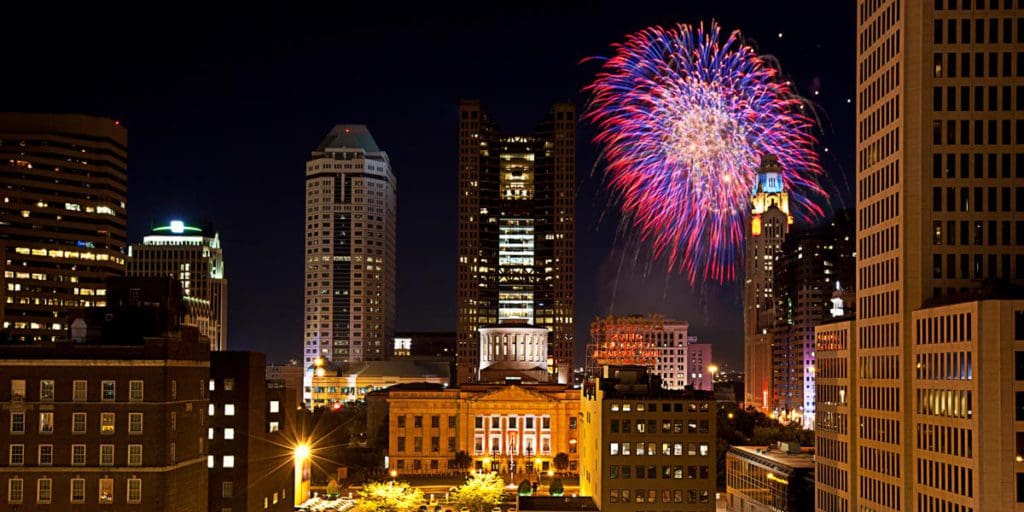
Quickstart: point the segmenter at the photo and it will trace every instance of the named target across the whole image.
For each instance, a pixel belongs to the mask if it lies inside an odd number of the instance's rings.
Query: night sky
[[[824,163],[830,177],[823,185],[833,198],[828,211],[852,204],[855,40],[854,3],[813,0],[740,2],[677,0],[665,2],[479,2],[477,8],[409,8],[398,2],[283,3],[269,11],[250,3],[228,8],[217,4],[145,3],[66,7],[23,1],[6,6],[0,45],[3,49],[0,111],[83,112],[120,119],[129,132],[129,239],[135,243],[153,225],[174,218],[212,221],[222,236],[229,282],[229,348],[265,351],[275,363],[301,356],[304,235],[304,164],[310,152],[335,123],[365,123],[391,159],[398,181],[398,330],[455,330],[456,111],[459,98],[478,98],[504,131],[531,131],[555,101],[574,101],[581,110],[586,98],[580,91],[592,78],[599,64],[579,62],[587,56],[610,55],[610,44],[645,26],[716,19],[728,30],[739,28],[760,53],[776,56],[801,93],[818,103]],[[742,367],[741,287],[706,284],[693,291],[682,276],[616,240],[619,216],[607,206],[589,126],[582,125],[578,135],[576,318],[579,357],[593,315],[659,312],[691,323],[691,333],[714,344],[716,361]]]

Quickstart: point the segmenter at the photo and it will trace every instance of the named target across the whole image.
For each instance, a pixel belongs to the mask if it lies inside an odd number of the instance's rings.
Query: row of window
[[[37,401],[54,401],[56,394],[56,381],[51,379],[41,379],[39,383]],[[88,401],[88,380],[73,380],[72,385],[72,400],[78,402]],[[11,384],[11,400],[28,400],[26,380],[22,379],[12,379]],[[116,401],[116,380],[104,380],[100,382],[101,388],[101,401]],[[144,384],[142,380],[130,380],[129,385],[129,401],[136,402],[143,402],[144,392]]]
[[[707,456],[710,452],[708,443],[672,443],[664,442],[660,443],[660,452],[658,449],[658,443],[648,442],[649,443],[637,442],[633,443],[629,442],[611,442],[608,444],[609,450],[609,455],[620,455],[627,456],[631,455],[644,456],[655,456],[659,455],[668,456],[680,456],[684,455],[695,456]]]
[[[651,434],[658,433],[658,425],[659,421],[655,419],[643,420],[636,420],[634,425],[631,419],[620,420],[610,420],[610,433],[630,433],[634,431],[634,426],[636,433],[647,433]],[[686,421],[685,430],[686,433],[708,433],[710,424],[709,420],[702,420],[690,419]],[[663,419],[661,422],[661,433],[684,433],[684,420],[677,420]]]
[[[26,461],[26,450],[24,444],[10,444],[8,462],[10,466],[24,466]],[[72,444],[69,458],[71,466],[82,466],[86,465],[87,448],[86,444]],[[115,444],[101,444],[99,448],[99,466],[113,466],[115,462]],[[38,466],[49,466],[54,464],[54,452],[52,444],[38,445],[37,462]],[[142,466],[142,444],[129,444],[127,452],[127,466]]]
[[[610,404],[610,412],[658,412],[658,403],[646,403],[642,402],[632,403],[628,402],[622,403],[614,402]],[[712,409],[708,402],[695,403],[697,402],[690,402],[686,404],[685,409],[690,412],[706,412]],[[684,412],[684,404],[680,402],[675,403],[661,403],[661,412]]]
[[[984,44],[1013,43],[1013,18],[992,18],[986,19],[978,18],[976,19],[938,19],[934,21],[933,40],[934,44],[971,44],[969,43]],[[1024,18],[1017,18],[1017,43],[1024,42]]]
[[[614,503],[630,503],[634,501],[637,503],[658,503],[658,490],[654,489],[642,490],[644,489],[609,489],[609,502]],[[686,503],[693,504],[710,502],[710,491],[705,489],[697,490],[685,490]],[[684,503],[684,490],[679,489],[671,490],[663,490],[660,491],[661,497],[661,503]]]
[[[502,428],[502,423],[505,423],[507,429],[515,429],[519,428],[519,417],[513,415],[504,418],[500,416],[490,416],[490,429],[496,430]],[[532,430],[536,428],[535,416],[523,416],[523,429]],[[551,426],[551,417],[546,415],[540,417],[540,428],[543,430],[550,430]],[[485,416],[476,416],[474,419],[474,429],[479,430],[484,429],[485,420]],[[453,417],[449,417],[449,427],[453,426]],[[570,428],[575,428],[571,424]]]
[[[8,480],[7,502],[11,504],[21,504],[26,502],[24,479],[18,477],[14,477]],[[99,479],[97,503],[102,504],[115,504],[114,480],[106,477]],[[142,480],[138,478],[127,478],[125,493],[125,503],[132,504],[138,504],[142,502]],[[38,478],[36,482],[36,503],[43,504],[52,503],[53,484],[51,478]],[[81,478],[73,478],[70,482],[70,502],[74,504],[86,504],[86,480]]]
[[[661,468],[661,479],[708,479],[710,476],[710,468],[706,465],[693,465],[685,466],[685,477],[684,474],[684,466],[680,465],[663,465]],[[631,479],[635,473],[635,478],[640,479],[657,479],[658,475],[657,466],[649,465],[636,465],[634,473],[634,467],[630,465],[610,465],[608,475],[610,479]]]
[[[99,416],[99,433],[107,435],[114,434],[116,429],[116,413],[110,412],[101,412]],[[38,432],[44,434],[52,434],[55,428],[54,415],[52,411],[39,412]],[[82,412],[72,413],[71,434],[87,434],[88,413]],[[26,430],[26,412],[11,412],[10,430],[11,434],[24,434]],[[143,434],[144,415],[140,412],[128,413],[128,433],[134,435]],[[176,430],[176,412],[170,412],[170,426],[172,430]]]

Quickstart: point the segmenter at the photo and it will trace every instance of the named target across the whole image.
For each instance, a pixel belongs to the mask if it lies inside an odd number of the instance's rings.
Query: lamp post
[[[294,485],[293,494],[296,507],[300,505],[308,498],[309,492],[309,485],[312,453],[310,444],[307,442],[298,442],[293,449],[294,467]]]

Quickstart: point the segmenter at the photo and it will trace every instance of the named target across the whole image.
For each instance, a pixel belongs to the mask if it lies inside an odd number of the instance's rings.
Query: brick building
[[[198,512],[206,510],[205,426],[206,388],[209,376],[209,346],[194,327],[180,327],[180,291],[173,280],[149,280],[141,284],[114,282],[107,299],[113,306],[98,320],[88,320],[86,330],[104,333],[98,340],[86,336],[79,342],[46,342],[0,345],[0,510],[37,511],[72,510],[76,512],[105,511],[157,511]]]

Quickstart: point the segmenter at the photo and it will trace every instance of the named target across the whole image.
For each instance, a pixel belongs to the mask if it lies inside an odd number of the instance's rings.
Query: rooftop
[[[814,453],[813,448],[801,448],[799,453],[789,453],[781,450],[776,446],[732,446],[729,451],[735,451],[743,454],[748,458],[761,459],[775,464],[787,469],[814,469]]]
[[[345,125],[339,124],[332,129],[317,147],[317,151],[324,151],[328,148],[360,148],[369,153],[381,152],[366,125]]]

